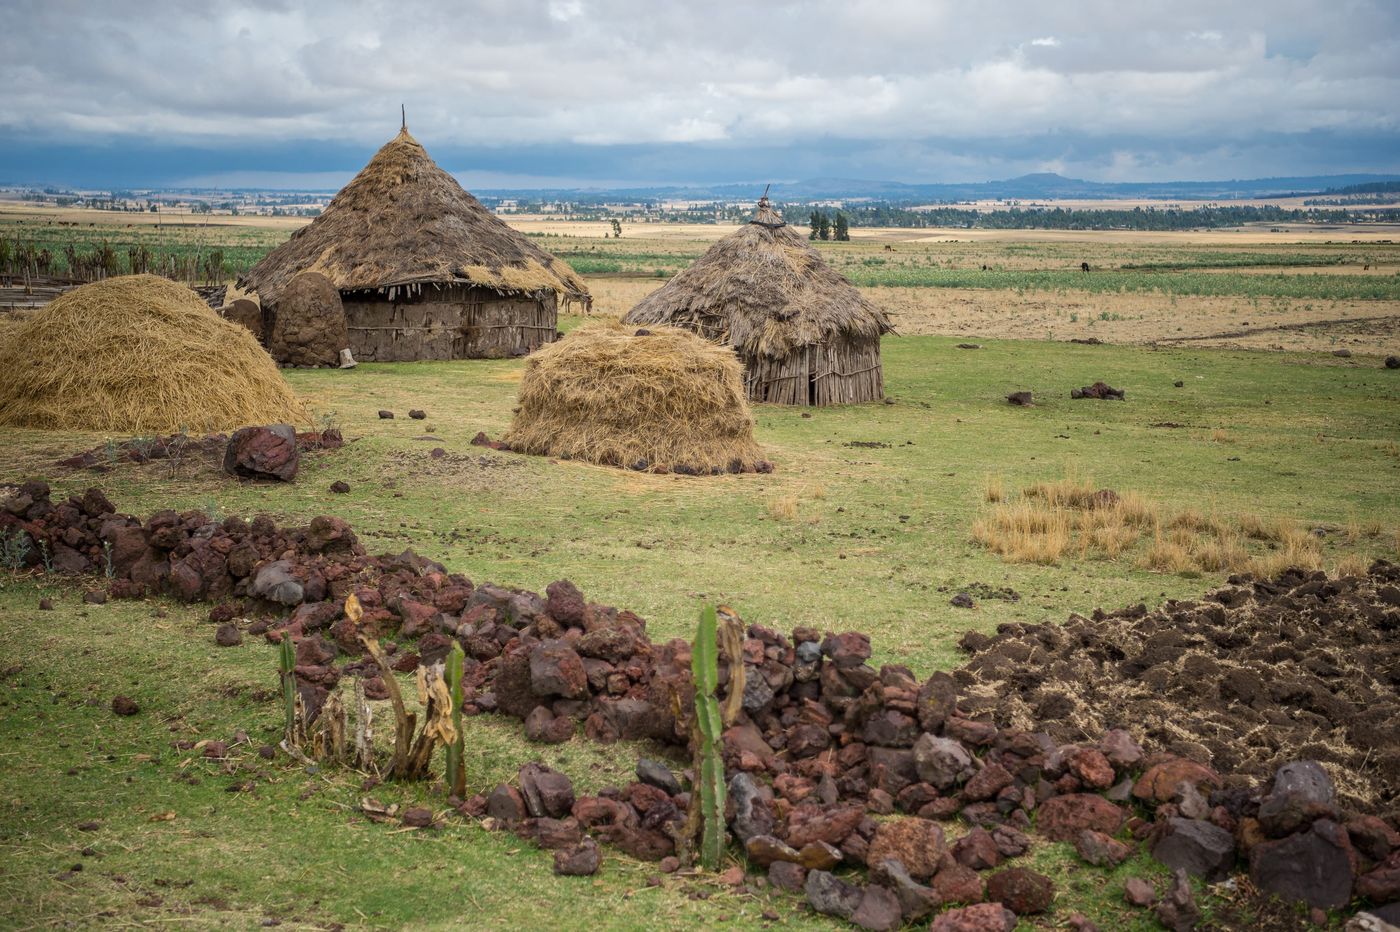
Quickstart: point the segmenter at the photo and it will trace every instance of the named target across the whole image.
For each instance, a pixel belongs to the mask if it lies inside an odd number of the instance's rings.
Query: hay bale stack
[[[187,430],[201,432],[305,419],[305,413],[269,356],[245,328],[222,319],[188,288],[159,276],[137,275],[109,279],[83,286],[56,299],[6,335],[0,350],[0,425],[43,429],[105,431],[138,434]]]
[[[577,330],[559,342],[542,348],[527,360],[515,420],[504,441],[514,450],[659,473],[706,474],[771,470],[753,437],[754,421],[743,393],[739,364],[732,351],[710,343],[689,332],[673,328],[655,328],[642,336],[613,324],[595,324]]]
[[[346,318],[339,292],[328,277],[318,272],[309,271],[298,273],[282,291],[275,305],[269,306],[265,312],[265,331],[268,351],[279,364],[293,366],[333,366],[338,364],[341,350],[348,347]]]

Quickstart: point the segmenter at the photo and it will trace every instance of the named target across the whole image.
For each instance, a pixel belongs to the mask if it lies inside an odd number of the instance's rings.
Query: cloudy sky
[[[74,184],[286,183],[340,184],[398,129],[400,102],[407,106],[410,128],[444,166],[478,187],[854,178],[905,181],[980,181],[1045,170],[1101,181],[1243,178],[1330,173],[1400,171],[1400,4],[1392,0],[1122,0],[946,2],[942,0],[385,0],[381,2],[298,2],[294,0],[0,0],[0,181],[50,181]]]

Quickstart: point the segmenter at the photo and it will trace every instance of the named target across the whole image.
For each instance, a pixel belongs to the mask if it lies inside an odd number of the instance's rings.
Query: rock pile
[[[1257,782],[1183,754],[1119,698],[1124,727],[1083,728],[1073,706],[1031,705],[1024,698],[1078,651],[1110,671],[1173,672],[1154,688],[1171,693],[1180,679],[1209,702],[1208,673],[1165,659],[1208,644],[1268,657],[1280,672],[1264,681],[1271,715],[1254,730],[1265,737],[1312,712],[1315,690],[1267,691],[1305,666],[1322,682],[1329,670],[1308,661],[1312,647],[1341,648],[1304,624],[1312,599],[1355,605],[1353,614],[1329,615],[1336,633],[1367,621],[1379,631],[1394,631],[1390,595],[1400,569],[1379,560],[1364,580],[1330,580],[1289,573],[1273,581],[1239,579],[1201,603],[1169,603],[1159,630],[1137,626],[1146,610],[1109,616],[1119,641],[1084,640],[1086,618],[1064,626],[1007,627],[995,639],[966,637],[977,657],[965,672],[918,677],[902,664],[872,665],[868,635],[797,628],[790,637],[758,624],[745,629],[743,715],[723,734],[731,832],[753,866],[779,888],[800,892],[814,909],[876,930],[939,914],[933,928],[1009,928],[1015,916],[1046,912],[1056,894],[1052,879],[1011,863],[1029,848],[1031,833],[1072,844],[1087,862],[1112,867],[1141,846],[1175,870],[1213,879],[1247,867],[1258,887],[1325,908],[1344,906],[1356,895],[1378,905],[1400,900],[1400,839],[1394,815],[1362,814],[1321,764],[1294,760]],[[19,528],[69,573],[94,569],[108,544],[117,596],[159,592],[218,602],[210,621],[256,618],[248,632],[296,642],[298,687],[313,710],[344,675],[361,676],[369,697],[383,697],[382,671],[360,653],[360,631],[402,642],[384,645],[395,671],[438,661],[456,639],[466,651],[465,712],[516,716],[534,741],[563,741],[582,730],[591,740],[648,739],[683,747],[686,733],[672,711],[692,702],[689,643],[652,641],[638,615],[589,601],[571,582],[553,582],[543,594],[472,582],[414,554],[368,557],[345,522],[321,516],[304,528],[279,528],[268,519],[213,521],[197,513],[160,512],[144,522],[118,514],[98,489],[55,505],[43,483],[29,483],[0,509],[0,528]],[[579,797],[567,777],[535,763],[522,768],[517,782],[455,804],[555,851],[559,873],[590,874],[600,863],[595,839],[674,870],[675,834],[691,803],[685,780],[662,765],[644,761],[629,785]],[[1183,881],[1159,898],[1150,887],[1136,893],[1174,927],[1194,921],[1195,906]],[[1395,664],[1366,673],[1373,706],[1396,701]],[[1008,716],[976,686],[993,681],[1022,699],[1021,715]],[[366,609],[357,629],[340,610],[351,591]],[[1369,720],[1378,739],[1373,760],[1394,749],[1381,720]],[[1240,624],[1232,610],[1255,604],[1257,631]],[[836,868],[866,867],[868,883],[851,883]],[[1171,714],[1189,722],[1190,696],[1182,693]],[[1378,637],[1364,647],[1381,657],[1387,648]],[[1140,666],[1148,650],[1162,650],[1161,659]]]
[[[1365,575],[1331,578],[1320,572],[1288,571],[1271,580],[1239,575],[1198,601],[1169,601],[1152,612],[1142,605],[1088,618],[1076,615],[1063,624],[1006,624],[993,637],[969,633],[961,643],[974,656],[956,676],[970,712],[991,714],[997,724],[1044,728],[1059,741],[1129,726],[1153,745],[1207,764],[1247,785],[1249,776],[1264,781],[1282,764],[1301,757],[1322,761],[1346,804],[1375,812],[1400,810],[1400,567],[1378,560]]]

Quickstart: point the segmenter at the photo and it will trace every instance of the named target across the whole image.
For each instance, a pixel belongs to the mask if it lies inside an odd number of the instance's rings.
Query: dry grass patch
[[[799,513],[799,501],[796,495],[786,495],[769,500],[766,505],[769,516],[776,520],[788,522],[797,520]]]
[[[1189,575],[1251,572],[1260,575],[1276,575],[1287,568],[1318,569],[1324,564],[1321,540],[1291,519],[1262,516],[1254,513],[1231,514],[1193,507],[1172,511],[1136,492],[1119,493],[1097,487],[1092,479],[1071,477],[1062,480],[1036,483],[1011,496],[988,479],[987,490],[997,488],[998,498],[985,494],[992,507],[973,523],[972,538],[1010,563],[1056,564],[1069,553],[1084,559],[1130,559],[1137,567],[1160,573]],[[1354,520],[1345,538],[1354,543],[1364,538],[1367,528]],[[1349,565],[1364,564],[1364,557],[1355,556]]]
[[[976,540],[1009,562],[1051,565],[1057,564],[1071,544],[1072,518],[1066,509],[1029,501],[998,504],[988,516],[974,523],[973,535]]]

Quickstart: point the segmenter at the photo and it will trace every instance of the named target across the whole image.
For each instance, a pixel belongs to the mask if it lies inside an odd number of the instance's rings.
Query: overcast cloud
[[[397,130],[399,103],[408,107],[410,128],[444,164],[471,179],[509,183],[712,181],[833,176],[912,181],[980,180],[1045,169],[1097,180],[1156,180],[1400,170],[1400,5],[1390,0],[1218,0],[956,3],[939,0],[850,0],[803,2],[616,0],[392,0],[388,2],[0,0],[0,180],[40,179],[44,172],[113,174],[112,183],[301,174],[340,178]]]

